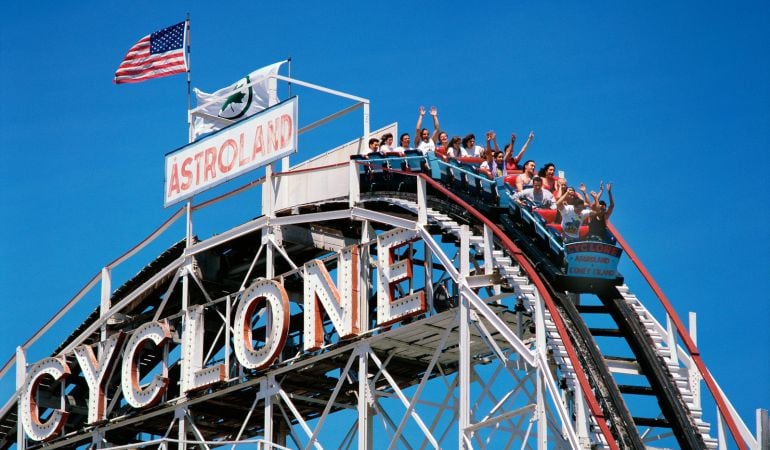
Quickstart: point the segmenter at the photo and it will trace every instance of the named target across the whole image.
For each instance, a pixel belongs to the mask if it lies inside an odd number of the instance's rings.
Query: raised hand
[[[420,116],[424,116],[425,112],[425,110],[424,106],[420,106],[419,108],[419,112]]]
[[[430,110],[430,114],[431,116],[435,116],[439,113],[437,113],[437,108],[435,106],[431,106]]]

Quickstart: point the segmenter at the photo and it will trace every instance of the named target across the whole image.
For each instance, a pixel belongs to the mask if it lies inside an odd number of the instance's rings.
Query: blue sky
[[[685,321],[688,311],[698,312],[698,343],[705,362],[752,430],[755,407],[770,408],[770,252],[769,209],[760,202],[770,179],[770,5],[766,2],[594,2],[495,2],[470,6],[465,2],[401,2],[391,5],[356,2],[232,2],[224,6],[207,2],[134,2],[114,7],[100,1],[5,5],[0,20],[0,195],[3,211],[0,223],[0,286],[5,302],[0,321],[0,358],[2,362],[105,265],[153,230],[173,212],[162,207],[163,155],[186,143],[186,82],[182,75],[131,85],[112,85],[112,75],[129,47],[144,35],[182,20],[188,11],[192,21],[192,85],[206,91],[218,90],[258,67],[292,56],[294,77],[369,98],[373,128],[395,121],[411,133],[419,105],[437,105],[442,127],[457,136],[494,129],[499,136],[536,134],[528,155],[540,165],[552,160],[573,184],[583,181],[595,189],[600,180],[613,181],[617,204],[612,220],[655,276]],[[361,116],[355,115],[333,130],[301,137],[297,161],[356,137]],[[222,211],[220,224],[203,218],[195,230],[203,238],[260,214],[255,195],[233,210]],[[304,125],[349,104],[300,91],[300,120]],[[170,238],[144,253],[115,278],[128,277],[184,232],[178,226]],[[629,285],[652,310],[658,304],[626,266]],[[39,350],[40,357],[71,330],[69,323]],[[82,311],[91,311],[98,303],[98,297],[89,297]],[[0,386],[5,401],[7,378]]]

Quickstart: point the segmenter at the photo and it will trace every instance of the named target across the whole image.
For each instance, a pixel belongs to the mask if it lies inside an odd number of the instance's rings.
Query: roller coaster
[[[4,376],[16,364],[16,391],[0,410],[0,449],[109,448],[209,448],[255,445],[259,448],[688,448],[768,448],[768,411],[759,411],[756,433],[750,431],[707,370],[692,336],[640,260],[611,223],[612,243],[591,240],[563,243],[551,213],[512,202],[513,190],[503,177],[492,178],[473,162],[433,153],[365,154],[364,136],[300,164],[268,165],[265,176],[196,206],[189,202],[142,242],[98,272],[54,319],[101,282],[101,302],[45,360],[27,362],[24,344],[2,370]],[[255,188],[262,188],[262,215],[204,240],[192,234],[192,215]],[[111,289],[111,271],[187,215],[187,237],[172,245],[116,290]],[[629,258],[651,286],[667,315],[657,320],[616,270],[618,258]],[[581,264],[576,256],[603,257],[602,265]],[[395,123],[377,132],[397,130]]]

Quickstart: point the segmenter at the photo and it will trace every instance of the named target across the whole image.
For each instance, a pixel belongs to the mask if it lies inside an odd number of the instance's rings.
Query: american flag
[[[180,23],[153,33],[144,37],[131,47],[115,73],[114,84],[142,82],[146,80],[187,72],[187,64],[184,47],[187,27],[187,21]]]

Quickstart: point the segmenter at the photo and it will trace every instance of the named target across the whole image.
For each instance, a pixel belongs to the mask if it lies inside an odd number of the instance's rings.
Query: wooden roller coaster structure
[[[364,106],[364,136],[299,165],[268,165],[263,177],[202,203],[184,205],[146,239],[107,266],[4,365],[0,377],[16,365],[16,390],[0,410],[0,449],[217,447],[255,445],[261,448],[648,448],[655,447],[760,449],[767,445],[767,412],[762,410],[755,435],[747,428],[706,367],[694,340],[652,277],[616,228],[608,225],[618,245],[647,280],[667,315],[661,323],[631,291],[620,274],[599,278],[569,276],[564,245],[535,210],[515,204],[503,179],[490,179],[470,166],[420,152],[367,158],[363,153],[368,136],[368,100],[355,98],[358,103],[342,113]],[[201,241],[192,232],[192,215],[253,188],[262,188],[262,215]],[[61,344],[44,360],[27,362],[26,350],[97,284],[102,284],[99,304]],[[187,234],[114,291],[111,271],[160,236],[182,217],[187,217]],[[395,123],[381,130],[396,133]]]

